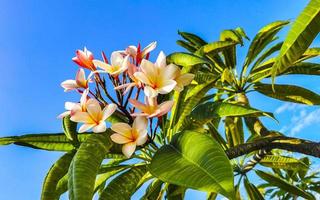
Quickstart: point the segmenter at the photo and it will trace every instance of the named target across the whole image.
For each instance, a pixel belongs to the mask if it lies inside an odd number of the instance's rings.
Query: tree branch
[[[235,147],[230,148],[225,151],[229,159],[237,158],[238,157],[249,153],[257,150],[264,149],[268,150],[277,149],[287,150],[288,151],[300,153],[320,158],[320,142],[315,142],[296,138],[283,136],[278,136],[274,137],[271,137],[260,139],[250,143],[241,144]]]

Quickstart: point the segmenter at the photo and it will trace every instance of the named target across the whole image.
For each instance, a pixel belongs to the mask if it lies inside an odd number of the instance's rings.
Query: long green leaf
[[[56,163],[54,163],[48,172],[44,181],[42,190],[41,195],[41,200],[58,200],[60,196],[56,191],[58,182],[67,174],[69,166],[71,162],[75,152],[65,153]]]
[[[310,45],[314,39],[320,31],[320,0],[311,0],[309,3],[296,19],[288,33],[288,34],[280,51],[280,54],[275,64],[272,69],[272,76],[275,77],[275,75],[284,71],[298,59],[299,59]]]
[[[108,152],[112,145],[109,135],[109,133],[102,133],[98,134],[94,134],[90,135],[86,141],[81,144],[77,152],[74,157],[69,169],[69,179],[68,183],[69,193],[69,198],[72,200],[91,200],[93,196],[94,189],[96,177],[98,173],[101,163],[105,156]]]
[[[251,200],[264,200],[264,198],[260,192],[254,185],[255,184],[250,183],[246,177],[244,180],[244,184],[246,191],[248,195]]]
[[[186,32],[182,32],[178,31],[179,36],[180,35],[186,40],[192,44],[195,48],[199,48],[204,45],[208,43],[205,41],[200,37],[194,34]]]
[[[272,98],[278,99],[283,101],[287,101],[297,103],[311,105],[319,105],[320,103],[320,96],[317,94],[311,91],[301,87],[292,85],[273,85],[274,91],[272,89],[272,85],[270,84],[265,84],[259,83],[254,85],[254,89],[259,92],[263,94]]]
[[[140,180],[145,174],[147,172],[146,167],[147,166],[144,165],[140,166],[134,167],[120,175],[116,177],[110,182],[101,194],[99,198],[99,200],[127,200],[131,198],[131,197],[135,192],[138,188]]]
[[[162,146],[156,153],[153,158],[150,167],[151,174],[163,181],[166,182],[207,192],[217,192],[227,197],[232,198],[234,197],[233,179],[233,171],[228,158],[218,143],[207,135],[190,131],[185,131],[175,135],[170,144]]]
[[[287,157],[278,155],[267,155],[258,163],[260,164],[267,167],[282,169],[298,171],[299,170],[307,171],[308,170],[308,166],[301,161],[297,159],[291,157]]]
[[[64,132],[68,139],[74,143],[76,145],[78,145],[79,142],[77,136],[77,123],[70,120],[70,116],[67,116],[62,119],[62,125]]]
[[[303,197],[307,199],[314,199],[314,197],[310,194],[295,186],[276,176],[269,173],[264,172],[259,170],[257,170],[255,171],[258,176],[272,185],[278,187],[283,190],[289,193],[297,195]]]
[[[188,67],[200,64],[207,64],[208,62],[202,58],[199,57],[192,54],[187,53],[183,53],[177,52],[178,53],[173,53],[167,56],[167,61],[168,63],[172,63],[180,66],[187,67]]]
[[[277,21],[269,24],[260,29],[256,36],[254,38],[249,48],[244,66],[248,66],[259,54],[269,43],[273,41],[274,37],[281,29],[282,28],[290,22],[286,21]]]
[[[158,179],[154,179],[149,185],[145,191],[145,193],[143,197],[142,196],[141,200],[158,200],[161,194],[161,189],[164,183],[160,180]]]

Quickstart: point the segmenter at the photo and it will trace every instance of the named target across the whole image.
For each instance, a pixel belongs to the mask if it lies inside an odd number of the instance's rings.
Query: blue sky
[[[60,86],[60,82],[73,77],[78,67],[70,60],[74,55],[75,50],[86,46],[97,55],[102,49],[108,54],[114,50],[122,49],[129,45],[138,43],[147,44],[152,41],[158,41],[156,53],[162,50],[168,54],[172,52],[183,50],[174,43],[178,39],[177,30],[193,32],[210,41],[218,39],[220,30],[232,28],[239,26],[243,27],[251,39],[262,25],[277,20],[294,19],[307,3],[307,0],[268,0],[228,1],[224,0],[206,1],[196,0],[188,1],[93,1],[45,1],[35,0],[21,1],[0,0],[0,57],[1,63],[0,70],[2,77],[0,81],[0,137],[11,135],[19,135],[27,133],[61,132],[61,122],[55,117],[64,110],[64,101],[77,99],[77,95],[64,93]],[[24,199],[28,200],[39,199],[42,182],[47,170],[61,154],[12,146],[0,147],[0,199]],[[254,99],[252,106],[268,111],[275,111],[280,124],[265,120],[270,127],[298,137],[319,140],[318,131],[320,127],[311,123],[320,122],[317,117],[320,113],[319,108],[298,106],[270,100],[258,94],[250,94]],[[319,93],[320,88],[316,77],[293,77],[277,79],[279,83],[286,83],[299,84]],[[188,192],[189,200],[200,194]],[[302,127],[295,127],[299,123],[303,123]]]

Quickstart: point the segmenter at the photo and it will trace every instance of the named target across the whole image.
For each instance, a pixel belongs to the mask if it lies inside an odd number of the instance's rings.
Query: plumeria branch
[[[273,137],[268,137],[260,139],[250,143],[241,144],[235,147],[230,148],[226,150],[226,153],[230,160],[231,159],[236,158],[243,155],[262,149],[270,150],[277,149],[287,150],[287,151],[300,153],[320,158],[320,143],[302,139],[292,137],[280,136],[277,136]]]

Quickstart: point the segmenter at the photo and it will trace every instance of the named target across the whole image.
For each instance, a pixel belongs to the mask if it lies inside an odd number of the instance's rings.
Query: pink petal
[[[142,72],[135,72],[134,75],[134,77],[143,83],[148,84],[146,85],[150,85],[152,84],[148,77]]]
[[[61,85],[65,90],[65,92],[78,88],[79,88],[79,87],[75,80],[65,80],[67,81],[63,81],[61,84]]]
[[[142,50],[142,57],[146,56],[148,53],[152,51],[156,48],[157,42],[153,42],[151,43]]]
[[[133,106],[138,108],[140,110],[144,112],[146,109],[147,111],[146,105],[134,99],[129,99],[129,101]]]
[[[158,117],[163,115],[169,112],[174,104],[174,101],[166,101],[160,104],[158,110],[159,108],[160,113],[159,113]]]

